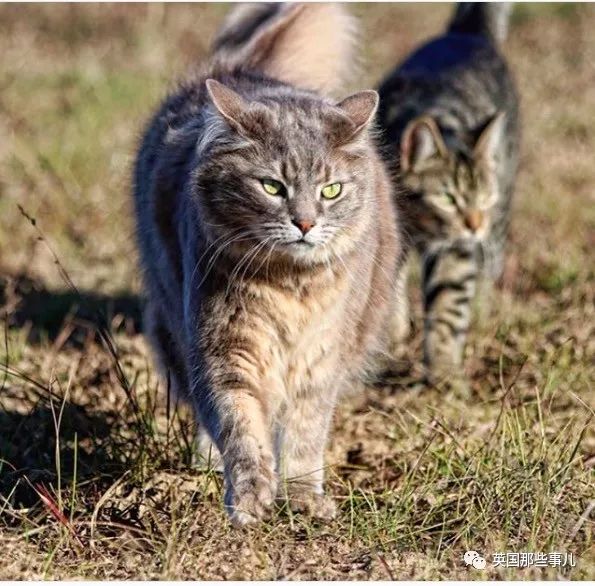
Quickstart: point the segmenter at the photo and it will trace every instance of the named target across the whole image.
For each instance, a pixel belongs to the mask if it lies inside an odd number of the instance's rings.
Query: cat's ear
[[[379,98],[378,93],[373,90],[364,90],[350,96],[339,102],[336,106],[352,123],[344,138],[346,140],[351,140],[355,138],[370,124],[374,117],[378,108]]]
[[[218,111],[234,128],[238,128],[242,127],[242,120],[250,105],[237,93],[223,84],[213,79],[206,79],[206,86],[211,100]]]
[[[481,131],[473,149],[474,158],[477,164],[482,166],[487,170],[493,170],[495,166],[499,147],[503,137],[506,117],[504,112],[499,112],[490,119]]]
[[[438,126],[433,118],[429,116],[421,116],[411,121],[407,126],[401,138],[400,153],[401,168],[403,172],[416,171],[428,160],[435,157],[447,157],[448,151]]]

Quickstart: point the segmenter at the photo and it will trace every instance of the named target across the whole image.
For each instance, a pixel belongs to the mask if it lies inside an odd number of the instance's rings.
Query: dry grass
[[[435,390],[370,389],[361,399],[341,405],[329,454],[329,489],[340,505],[340,518],[325,527],[280,511],[259,530],[231,531],[222,510],[220,477],[191,468],[193,431],[189,412],[168,404],[139,332],[138,280],[128,192],[129,167],[141,125],[170,82],[205,51],[225,5],[0,6],[0,301],[5,319],[0,354],[0,579],[7,578],[520,578],[593,577],[595,570],[593,497],[595,456],[593,364],[595,205],[595,80],[594,7],[587,5],[518,5],[506,50],[519,83],[524,112],[524,150],[506,274],[492,308],[475,329],[468,350],[469,391],[444,395]],[[353,87],[372,85],[414,45],[440,29],[451,8],[445,5],[355,5],[365,24],[365,72]],[[498,551],[573,552],[578,561],[575,569],[467,570],[460,557],[468,547],[490,555]],[[51,251],[59,258],[79,292],[69,289]],[[419,337],[416,333],[409,356],[418,356]],[[37,220],[37,228],[20,212],[18,205]]]

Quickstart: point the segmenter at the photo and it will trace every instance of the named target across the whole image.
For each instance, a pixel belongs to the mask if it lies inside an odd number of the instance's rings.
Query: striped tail
[[[273,3],[241,5],[233,10],[227,18],[213,45],[213,57],[215,65],[227,71],[241,68],[259,71],[272,78],[303,88],[332,94],[342,90],[342,86],[353,72],[357,34],[356,20],[340,4]]]
[[[511,3],[506,2],[502,3],[494,2],[462,2],[457,5],[455,13],[449,25],[448,31],[453,33],[472,34],[477,34],[487,36],[495,42],[500,43],[506,40],[508,32],[509,19],[512,8]]]

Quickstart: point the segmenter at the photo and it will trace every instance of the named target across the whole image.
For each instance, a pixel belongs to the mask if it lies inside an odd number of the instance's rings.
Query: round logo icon
[[[479,555],[476,551],[470,550],[465,553],[463,558],[466,565],[471,565],[476,557],[479,557]]]
[[[486,565],[486,561],[477,551],[470,550],[465,553],[463,557],[464,561],[467,566],[472,565],[476,569],[481,570],[485,569]]]

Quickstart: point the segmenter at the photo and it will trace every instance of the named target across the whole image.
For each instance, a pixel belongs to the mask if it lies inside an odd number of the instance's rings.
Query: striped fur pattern
[[[270,76],[268,54],[276,65],[295,60],[296,45],[287,39],[303,38],[305,59],[325,52],[324,41],[307,33],[318,28],[319,6],[273,7],[274,17],[243,10],[247,21],[232,15],[217,43],[211,65],[167,98],[148,126],[136,161],[134,190],[138,239],[144,271],[148,335],[160,363],[176,390],[193,404],[200,425],[208,434],[201,439],[203,449],[223,462],[226,489],[225,504],[234,524],[241,525],[258,521],[279,494],[288,497],[291,508],[324,518],[333,516],[333,501],[323,495],[324,450],[336,402],[345,391],[353,387],[387,344],[385,322],[394,311],[394,291],[400,246],[392,185],[369,132],[379,99],[374,91],[360,92],[337,103],[301,87],[332,87],[345,63],[326,64],[328,80],[310,83],[304,76],[307,63],[281,81]],[[330,200],[322,197],[323,187],[339,182],[342,188]],[[280,36],[270,33],[269,26],[285,31]],[[232,57],[236,46],[242,58]]]
[[[471,310],[481,274],[493,279],[501,273],[518,157],[519,131],[517,94],[504,59],[498,49],[496,41],[505,35],[508,7],[489,3],[462,3],[457,9],[451,25],[446,33],[419,48],[389,75],[381,85],[379,119],[386,138],[386,161],[393,167],[409,243],[421,256],[425,317],[424,356],[429,379],[442,380],[460,376],[465,342],[471,319]],[[394,325],[395,336],[403,336],[408,324]]]

